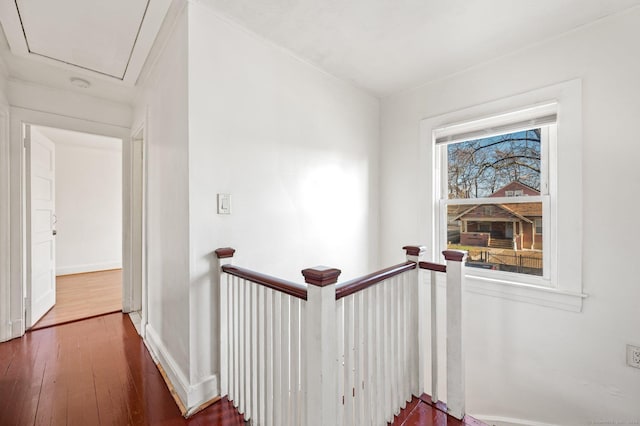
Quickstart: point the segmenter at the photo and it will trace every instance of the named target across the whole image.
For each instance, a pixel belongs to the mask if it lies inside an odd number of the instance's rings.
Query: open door
[[[39,136],[38,132],[32,132],[29,125],[25,125],[24,132],[26,155],[26,236],[28,243],[26,268],[27,276],[25,309],[27,329],[31,327],[49,310],[53,307],[56,301],[55,242],[55,145],[50,141]]]

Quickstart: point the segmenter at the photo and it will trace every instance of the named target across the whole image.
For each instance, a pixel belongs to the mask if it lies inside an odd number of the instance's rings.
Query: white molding
[[[467,275],[466,288],[467,292],[502,298],[509,300],[534,304],[574,312],[581,312],[583,301],[588,296],[581,293],[574,293],[552,288],[522,284],[471,276]]]
[[[122,139],[125,146],[129,145],[130,130],[126,127],[48,112],[11,106],[10,110],[9,143],[10,157],[9,161],[10,177],[9,211],[10,217],[10,279],[9,286],[11,337],[18,337],[24,334],[24,299],[23,295],[26,284],[24,266],[25,260],[24,255],[27,242],[24,238],[25,213],[23,207],[25,192],[23,175],[24,159],[24,151],[22,137],[22,128],[23,124],[52,127],[107,136]],[[123,181],[123,198],[129,197],[130,185],[129,181]],[[130,218],[123,209],[123,230],[129,226]],[[123,277],[126,277],[126,270],[127,266],[123,258]]]
[[[145,328],[145,341],[154,359],[162,366],[176,393],[181,402],[186,409],[188,414],[192,413],[204,403],[211,400],[219,395],[218,379],[216,375],[209,375],[199,382],[192,385],[189,383],[185,374],[180,368],[175,360],[164,345],[158,334],[149,323]]]
[[[21,337],[24,333],[24,320],[20,319],[19,320],[13,321],[9,323],[10,334],[8,339],[7,340]]]
[[[533,304],[573,312],[581,312],[584,299],[589,296],[582,293],[576,293],[549,287],[525,284],[518,282],[482,277],[467,273],[465,276],[465,292],[500,298],[507,300]],[[445,274],[436,274],[436,285],[444,291],[446,288]],[[424,282],[428,284],[430,275],[425,273],[423,277]],[[472,268],[466,268],[467,271]]]
[[[152,354],[152,357],[156,359],[158,364],[162,366],[178,397],[186,408],[188,399],[189,386],[187,377],[170,353],[153,327],[148,323],[145,330],[145,341]]]
[[[1,105],[0,108],[0,220],[0,342],[8,340],[12,336],[10,311],[11,307],[10,302],[10,216],[10,162],[9,113],[8,106]]]
[[[554,423],[547,423],[524,419],[493,415],[473,414],[472,415],[474,418],[488,425],[497,426],[562,426]]]
[[[56,267],[56,274],[57,276],[90,272],[102,271],[109,270],[118,269],[122,269],[122,261],[113,261],[109,262],[105,262],[88,264],[71,265],[71,266]]]
[[[202,405],[207,402],[212,400],[220,395],[217,375],[211,374],[199,382],[189,387],[187,410],[186,416],[188,416],[192,414]]]

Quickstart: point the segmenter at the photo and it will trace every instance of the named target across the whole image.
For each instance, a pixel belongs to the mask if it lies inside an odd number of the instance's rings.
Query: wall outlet
[[[639,368],[640,368],[640,347],[633,346],[631,345],[627,345],[627,364],[632,367]]]

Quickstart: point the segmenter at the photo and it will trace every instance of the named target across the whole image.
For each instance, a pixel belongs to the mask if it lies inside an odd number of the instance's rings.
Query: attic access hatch
[[[63,0],[52,2],[48,0],[0,0],[0,21],[4,29],[11,51],[15,55],[29,58],[61,67],[90,76],[102,76],[134,85],[151,48],[172,0],[111,0],[107,1]]]

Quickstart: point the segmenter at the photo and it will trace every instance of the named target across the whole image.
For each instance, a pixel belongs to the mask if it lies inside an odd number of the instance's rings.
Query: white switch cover
[[[217,194],[217,201],[218,205],[217,212],[219,214],[231,214],[231,195],[229,194]]]

